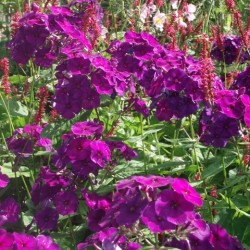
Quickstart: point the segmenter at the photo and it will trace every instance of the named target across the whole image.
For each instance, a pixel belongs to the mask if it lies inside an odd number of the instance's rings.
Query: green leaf
[[[13,75],[9,77],[9,80],[11,84],[23,84],[26,80],[26,76],[18,75]]]
[[[222,194],[220,194],[222,197],[232,209],[235,209],[238,213],[247,217],[250,218],[250,214],[249,214],[242,210],[237,207],[232,201],[232,200]]]
[[[250,225],[248,225],[245,230],[244,233],[244,234],[241,241],[244,245],[245,243],[245,247],[247,246],[248,248],[246,249],[250,249]]]
[[[28,116],[29,112],[28,113],[28,108],[19,101],[17,101],[13,99],[9,101],[8,100],[7,104],[9,108],[9,112],[11,116],[17,116],[24,117]]]
[[[213,161],[209,166],[205,168],[202,174],[202,178],[204,179],[208,178],[213,177],[224,170],[224,167],[226,168],[230,166],[235,160],[235,157],[233,156],[228,156],[224,157],[224,161],[223,163],[223,159],[220,155],[220,157],[211,160],[213,160]],[[224,163],[224,166],[223,165]]]

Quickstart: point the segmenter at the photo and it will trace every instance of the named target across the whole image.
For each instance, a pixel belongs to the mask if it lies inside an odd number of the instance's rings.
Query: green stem
[[[144,141],[142,140],[143,157],[144,167],[145,174],[147,175],[148,171],[146,162],[145,147]],[[143,124],[143,116],[141,113],[140,118],[141,131],[141,135],[143,135],[144,131]]]
[[[10,131],[11,133],[15,130],[14,127],[11,117],[9,110],[4,99],[2,95],[2,93],[0,93],[0,97],[1,99],[7,114],[9,120],[10,126]]]
[[[69,224],[70,228],[70,232],[73,242],[75,249],[78,248],[76,246],[76,242],[75,238],[74,233],[72,222],[70,216],[68,216]]]

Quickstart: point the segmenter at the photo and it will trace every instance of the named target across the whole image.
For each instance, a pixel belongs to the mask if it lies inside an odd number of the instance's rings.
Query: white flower
[[[173,9],[177,9],[178,7],[178,0],[170,0],[171,5]]]
[[[153,18],[153,23],[156,27],[158,29],[161,31],[163,31],[163,26],[165,22],[166,18],[166,15],[164,13],[160,13],[159,10],[158,10]]]
[[[192,4],[188,4],[187,9],[186,18],[187,16],[188,21],[193,21],[195,19],[195,15],[194,14],[196,11],[196,6]]]
[[[190,13],[195,13],[196,11],[196,6],[192,4],[188,4],[187,8],[187,12]]]
[[[143,24],[144,24],[149,12],[149,10],[146,4],[143,4],[141,8],[140,15],[140,19]]]
[[[146,5],[148,4],[143,4],[140,11],[140,19],[142,23],[145,23],[145,21],[147,17],[148,16],[152,16],[152,13],[155,12],[156,8],[156,5],[155,5],[151,3],[150,4]]]
[[[100,35],[102,39],[105,39],[106,37],[106,35],[108,32],[107,28],[104,26],[102,26],[101,29],[101,35]]]

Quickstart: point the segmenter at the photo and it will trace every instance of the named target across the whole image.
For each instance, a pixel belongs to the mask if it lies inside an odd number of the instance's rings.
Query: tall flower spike
[[[214,71],[215,69],[212,60],[208,55],[209,55],[208,50],[208,45],[209,41],[207,36],[203,35],[202,40],[201,59],[201,76],[202,86],[206,101],[213,103],[214,97],[213,89]]]
[[[225,0],[226,5],[228,10],[230,11],[234,11],[235,7],[235,3],[234,0]]]
[[[39,106],[37,111],[35,115],[34,116],[34,120],[35,124],[40,124],[42,120],[42,119],[44,116],[45,110],[45,106],[47,102],[49,91],[48,93],[48,88],[45,86],[44,86],[40,88],[38,93],[37,96],[39,99]]]
[[[20,17],[20,13],[19,12],[15,12],[11,19],[10,29],[11,37],[13,38],[17,32],[20,26],[19,21]]]
[[[3,75],[1,84],[5,94],[7,96],[11,91],[9,79],[9,62],[8,58],[4,58],[0,60],[0,70],[2,71]]]

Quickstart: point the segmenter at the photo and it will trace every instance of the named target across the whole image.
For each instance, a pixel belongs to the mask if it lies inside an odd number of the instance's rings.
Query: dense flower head
[[[32,58],[35,57],[34,62],[38,65],[45,68],[50,67],[54,61],[64,49],[68,50],[69,54],[75,50],[79,51],[84,50],[88,51],[92,50],[92,45],[95,46],[99,37],[101,34],[102,9],[98,2],[91,1],[90,3],[73,1],[67,6],[52,6],[50,9],[50,13],[42,13],[39,8],[33,7],[30,12],[26,13],[18,22],[18,28],[9,44],[11,52],[12,59],[18,63],[25,64]],[[62,41],[61,43],[55,42],[60,37]],[[61,49],[58,48],[59,45]]]
[[[200,123],[200,141],[202,142],[206,145],[211,145],[215,147],[225,147],[231,137],[236,136],[239,134],[239,122],[237,119],[229,117],[218,110],[218,108],[214,107],[214,109],[208,108],[206,108],[203,112],[201,116]]]
[[[31,155],[33,150],[33,146],[37,148],[42,147],[49,151],[52,150],[51,141],[51,140],[47,138],[43,138],[41,135],[43,128],[42,126],[36,125],[27,124],[24,128],[20,128],[15,130],[12,135],[11,137],[7,138],[7,140],[6,140],[9,150],[13,152],[16,156],[20,156],[27,157]]]
[[[223,247],[227,245],[238,246],[242,249],[239,242],[218,225],[208,225],[195,210],[195,206],[202,207],[202,200],[200,196],[186,179],[157,176],[133,176],[128,179],[121,180],[116,186],[114,194],[109,194],[105,196],[100,196],[95,193],[88,193],[86,189],[82,189],[82,194],[89,209],[88,216],[88,224],[90,229],[95,233],[87,238],[85,242],[78,245],[78,249],[86,249],[94,244],[101,245],[106,249],[129,249],[130,239],[134,237],[139,232],[146,229],[153,233],[164,233],[168,232],[170,234],[162,234],[160,243],[164,246],[175,247],[189,250],[191,245],[193,249],[199,250],[206,249],[224,249]],[[176,236],[173,236],[175,231]]]
[[[121,180],[112,187],[112,192],[102,195],[106,190],[105,184],[120,178],[115,172],[120,159],[128,161],[138,156],[137,152],[118,139],[120,134],[114,132],[121,120],[130,112],[138,112],[145,123],[155,119],[170,123],[174,120],[181,120],[181,132],[189,133],[186,129],[189,122],[193,140],[192,114],[200,114],[198,139],[205,145],[219,148],[225,147],[231,138],[240,134],[241,125],[250,126],[250,67],[238,74],[230,89],[226,88],[216,74],[212,60],[208,57],[198,60],[188,54],[188,47],[183,50],[175,49],[169,44],[161,45],[154,36],[146,32],[125,32],[123,40],[112,41],[106,49],[95,50],[101,31],[102,9],[97,0],[73,0],[67,6],[46,8],[54,3],[47,1],[43,10],[35,2],[19,21],[14,35],[9,44],[12,59],[19,64],[26,64],[29,60],[36,66],[55,70],[56,83],[53,87],[52,107],[62,119],[70,120],[60,127],[59,131],[64,133],[59,140],[53,140],[57,148],[53,148],[51,139],[42,137],[44,125],[27,124],[24,128],[16,129],[6,141],[9,150],[16,156],[13,169],[33,157],[33,165],[38,164],[39,173],[32,169],[29,170],[36,175],[30,193],[33,206],[29,203],[23,203],[28,209],[33,208],[34,218],[24,230],[33,234],[10,233],[0,228],[0,249],[13,250],[44,249],[57,250],[61,248],[48,236],[52,230],[61,230],[67,216],[73,234],[72,222],[82,222],[82,212],[88,228],[88,236],[83,243],[77,245],[78,250],[91,248],[109,250],[129,250],[143,248],[140,244],[145,242],[140,238],[156,233],[158,247],[176,247],[183,250],[238,249],[244,249],[237,239],[228,234],[226,230],[216,224],[208,224],[199,213],[204,200],[186,179],[152,175],[144,176],[135,176]],[[179,22],[176,26],[181,29],[183,41],[191,35],[193,28],[189,22],[187,31],[183,28],[186,24],[180,19],[180,15],[192,22],[197,7],[184,1],[171,1],[172,8],[179,8],[171,21],[161,12],[162,1],[157,1],[158,10],[152,1],[147,1],[141,12],[136,14],[144,24],[148,17],[157,10],[153,20],[155,27],[161,31],[171,22]],[[242,38],[232,35],[226,35],[223,41],[223,47],[214,42],[211,53],[211,57],[228,65],[241,60]],[[8,198],[0,202],[0,226],[19,222],[20,206],[13,198]],[[114,106],[120,105],[116,115],[111,115],[106,125],[101,118],[114,100]],[[8,186],[9,178],[0,171],[0,189]],[[41,148],[47,152],[43,155],[34,153]],[[64,132],[67,126],[71,126],[70,132]],[[135,0],[134,6],[139,6],[139,1]],[[26,183],[24,178],[25,189],[29,187]],[[43,232],[47,235],[42,235],[34,236]],[[90,120],[96,114],[97,119]],[[176,155],[173,148],[173,160]],[[182,119],[190,116],[190,120]]]

